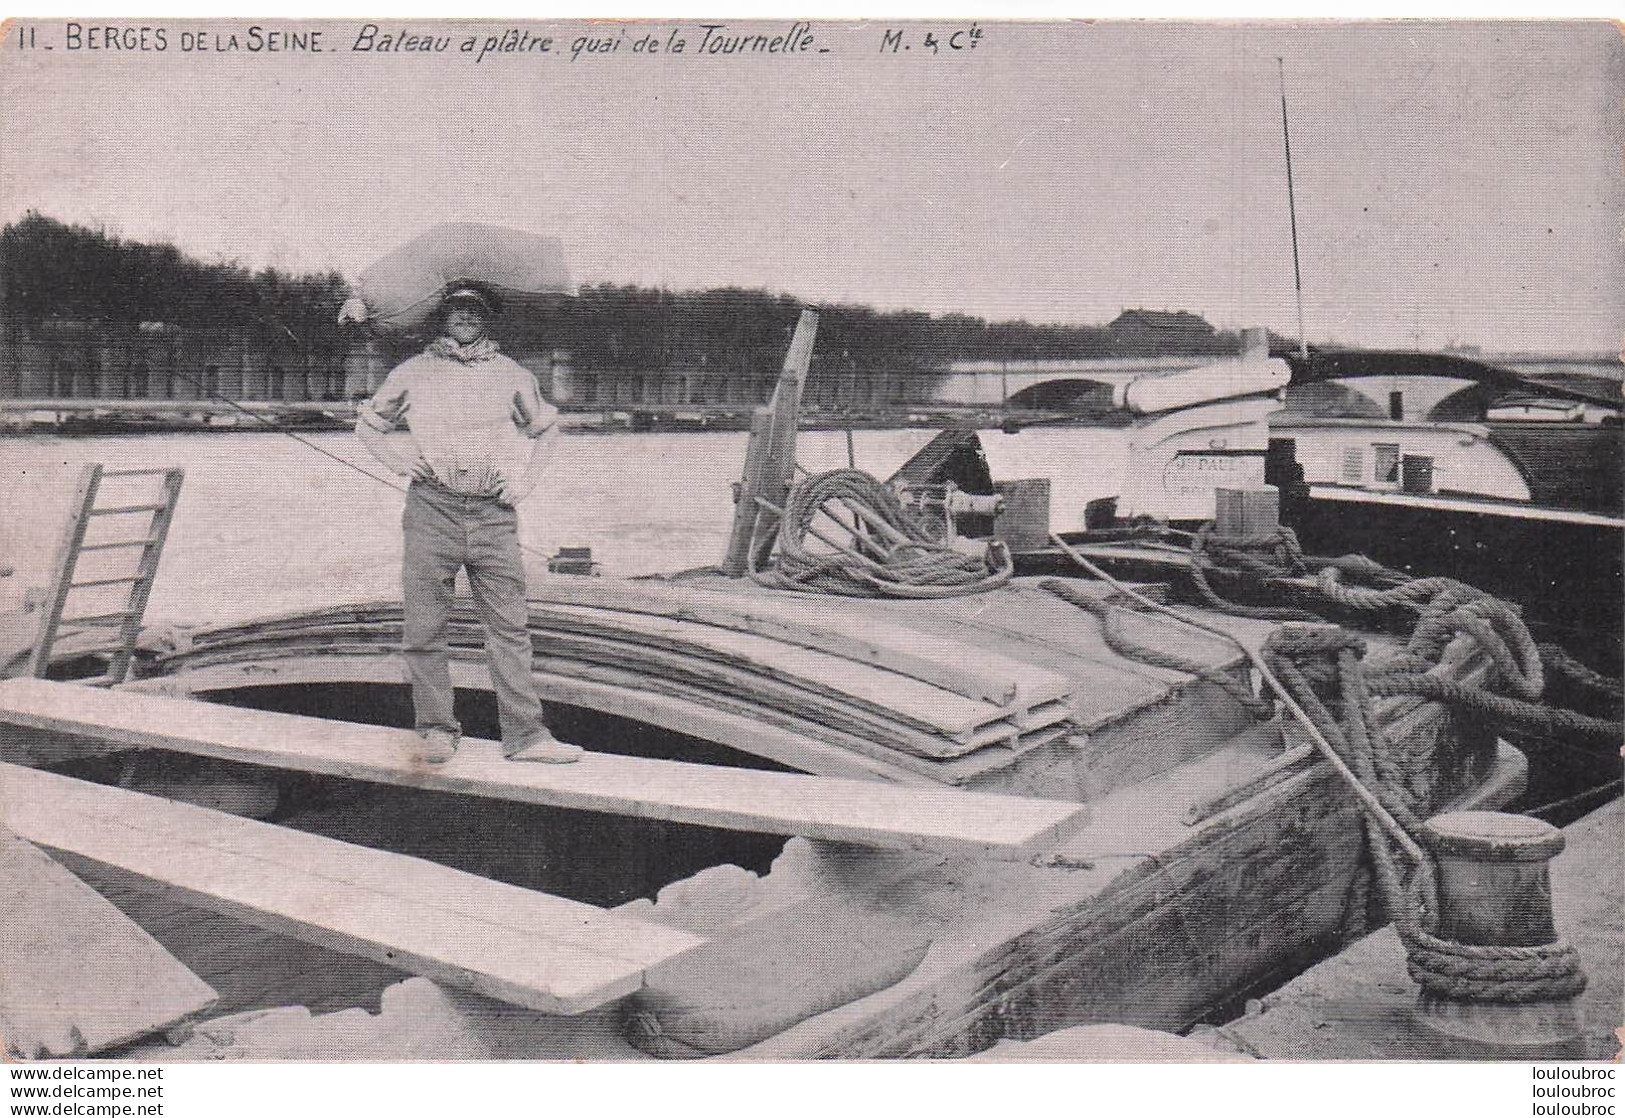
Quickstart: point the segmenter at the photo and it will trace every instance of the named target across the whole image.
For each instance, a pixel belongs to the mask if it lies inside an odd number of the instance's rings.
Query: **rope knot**
[[[1272,632],[1263,647],[1265,653],[1300,661],[1316,658],[1335,660],[1344,651],[1352,652],[1357,659],[1363,659],[1367,650],[1366,642],[1357,635],[1338,626],[1324,625],[1287,624]]]

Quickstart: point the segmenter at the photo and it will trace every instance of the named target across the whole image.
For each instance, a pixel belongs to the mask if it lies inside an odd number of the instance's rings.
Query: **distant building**
[[[1201,316],[1187,311],[1171,311],[1140,309],[1125,309],[1106,328],[1116,334],[1149,334],[1167,338],[1207,339],[1215,335],[1215,328]]]
[[[0,326],[0,400],[194,400],[222,398],[234,401],[272,401],[291,402],[356,399],[368,394],[388,370],[387,360],[372,342],[358,341],[343,353],[313,353],[284,340],[267,342],[245,330],[192,330],[150,321],[135,325],[48,320],[38,324],[6,323]]]

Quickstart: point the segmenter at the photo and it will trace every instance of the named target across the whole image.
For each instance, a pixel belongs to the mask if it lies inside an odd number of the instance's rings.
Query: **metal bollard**
[[[1531,817],[1486,811],[1440,813],[1426,822],[1423,836],[1438,862],[1439,937],[1467,945],[1532,947],[1558,942],[1553,915],[1549,861],[1563,850],[1566,841],[1560,829]],[[1533,1060],[1577,1058],[1585,1054],[1575,999],[1512,1004],[1448,999],[1423,992],[1413,1010],[1418,1021],[1449,1042],[1456,1056]]]

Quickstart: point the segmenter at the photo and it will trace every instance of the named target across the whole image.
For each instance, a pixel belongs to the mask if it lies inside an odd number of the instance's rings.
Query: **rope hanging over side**
[[[935,540],[926,527],[907,514],[892,489],[860,470],[841,469],[814,476],[794,485],[778,526],[777,551],[770,566],[759,568],[753,548],[752,578],[763,586],[862,597],[942,598],[982,592],[1005,584],[1013,574],[1013,561],[1003,544],[991,544],[981,556],[964,554]],[[849,543],[832,540],[827,529],[813,523],[821,515],[848,536]],[[808,547],[808,537],[822,539],[832,550],[814,550]]]

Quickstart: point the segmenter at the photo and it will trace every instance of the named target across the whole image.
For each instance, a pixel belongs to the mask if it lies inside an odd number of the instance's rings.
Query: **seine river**
[[[349,433],[284,434],[235,432],[125,436],[0,437],[0,559],[15,572],[0,581],[0,610],[18,607],[26,587],[43,585],[80,466],[98,461],[110,469],[180,466],[188,473],[147,616],[150,622],[211,623],[370,597],[399,597],[401,493],[398,480],[387,475]],[[522,543],[538,560],[568,545],[590,546],[607,575],[633,576],[696,567],[720,561],[732,512],[730,486],[741,470],[746,434],[730,433],[569,433],[544,484],[521,507]],[[1052,525],[1059,529],[1079,528],[1085,501],[1119,491],[1123,434],[1117,430],[1045,428],[1010,435],[982,432],[993,474],[1000,479],[1049,476],[1052,480]],[[930,439],[930,429],[855,432],[856,466],[884,479]],[[846,466],[846,440],[842,432],[802,432],[797,458],[812,471]]]

